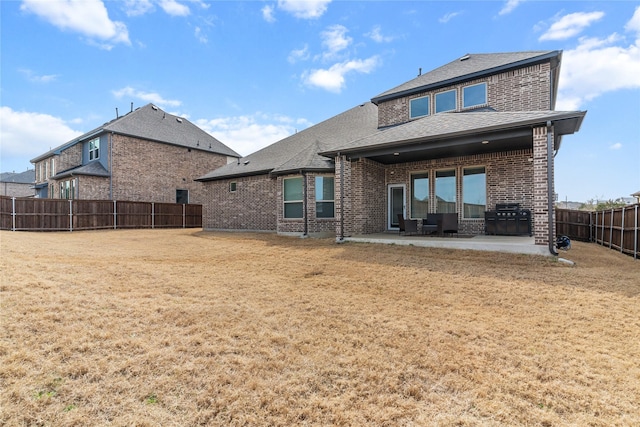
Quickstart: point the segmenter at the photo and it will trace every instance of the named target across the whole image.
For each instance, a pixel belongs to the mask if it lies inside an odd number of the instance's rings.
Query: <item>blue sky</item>
[[[560,200],[581,201],[626,197],[640,189],[640,2],[626,1],[342,1],[320,0],[311,1],[91,0],[0,1],[1,25],[0,135],[1,171],[23,171],[32,166],[28,160],[114,118],[118,107],[120,115],[151,102],[171,113],[184,116],[241,154],[247,154],[337,114],[417,76],[419,67],[425,72],[445,64],[465,54],[538,50],[564,50],[557,110],[588,110],[585,120],[579,133],[565,137],[556,159],[556,190]]]

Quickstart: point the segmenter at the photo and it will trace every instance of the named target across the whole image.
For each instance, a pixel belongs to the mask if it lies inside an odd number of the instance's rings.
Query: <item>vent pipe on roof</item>
[[[422,72],[422,68],[420,67],[419,69],[418,76],[421,76]]]
[[[131,102],[131,108],[130,112],[133,112],[133,104],[135,103]]]
[[[119,118],[118,108],[117,107],[115,108],[116,112],[116,118]]]

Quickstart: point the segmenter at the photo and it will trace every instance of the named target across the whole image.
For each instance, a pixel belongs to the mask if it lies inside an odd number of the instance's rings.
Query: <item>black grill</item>
[[[502,203],[496,205],[495,211],[485,211],[485,228],[486,234],[497,235],[532,235],[531,226],[531,211],[527,209],[520,209],[519,203]]]

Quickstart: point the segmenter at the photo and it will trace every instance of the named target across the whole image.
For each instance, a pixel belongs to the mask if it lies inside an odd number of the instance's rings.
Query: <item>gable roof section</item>
[[[240,157],[240,155],[188,120],[165,112],[153,104],[148,104],[111,121],[31,160],[32,163],[60,153],[65,149],[106,132],[112,132],[123,135],[164,143],[181,146],[202,151],[215,153],[232,157]]]
[[[302,170],[309,171],[334,170],[333,161],[319,155],[319,151],[325,151],[371,134],[377,131],[377,105],[367,102],[279,141],[241,159],[236,162],[225,165],[197,179],[197,181],[209,181],[246,176],[266,174],[278,175]]]
[[[561,51],[530,51],[526,52],[479,54],[468,54],[449,63],[419,76],[396,87],[380,94],[371,100],[376,104],[385,101],[419,92],[431,90],[469,80],[506,71],[511,69],[518,68],[546,61],[552,61],[552,68],[557,68],[561,58]],[[554,95],[558,87],[554,87],[553,91]],[[553,83],[557,86],[557,77]]]
[[[67,170],[59,173],[52,177],[52,179],[60,179],[71,176],[84,175],[91,176],[104,177],[108,177],[111,175],[109,173],[99,161],[94,161],[85,165]]]
[[[419,153],[423,156],[444,155],[455,155],[523,148],[531,146],[531,129],[551,122],[555,128],[555,144],[558,150],[561,135],[570,134],[578,131],[586,112],[582,111],[543,111],[503,112],[481,111],[483,112],[442,113],[426,117],[396,126],[383,129],[373,134],[320,153],[328,157],[333,157],[339,153],[346,154],[352,158],[371,157],[384,163],[392,163],[408,161],[401,153]]]

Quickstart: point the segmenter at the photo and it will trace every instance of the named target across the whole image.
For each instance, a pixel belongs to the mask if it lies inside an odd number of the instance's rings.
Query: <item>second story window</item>
[[[410,101],[410,118],[412,119],[420,117],[429,115],[429,107],[430,97],[428,96],[412,99]]]
[[[456,110],[456,89],[443,92],[439,93],[435,95],[435,112],[437,113],[449,111]]]
[[[100,139],[98,138],[89,141],[89,161],[94,160],[99,158]]]
[[[463,88],[463,108],[468,108],[476,106],[483,105],[487,103],[487,83],[481,83],[474,85],[468,86]]]

